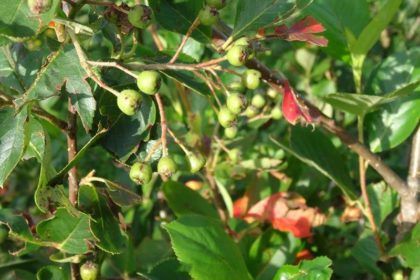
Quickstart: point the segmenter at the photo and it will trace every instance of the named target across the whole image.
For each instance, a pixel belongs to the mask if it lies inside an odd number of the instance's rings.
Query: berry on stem
[[[141,162],[136,162],[138,163],[133,164],[130,170],[129,175],[130,179],[135,182],[135,183],[140,185],[147,184],[151,180],[153,172],[152,169],[149,164]]]
[[[134,90],[129,89],[127,90],[123,90],[117,97],[117,104],[120,110],[125,114],[130,116],[134,115],[140,106],[142,101],[142,97],[140,93]]]
[[[190,170],[193,174],[194,173],[198,172],[204,166],[206,162],[205,158],[200,154],[198,153],[192,153],[192,152],[187,154],[188,162],[189,160]]]
[[[228,97],[226,103],[227,107],[231,112],[235,114],[239,114],[245,111],[248,102],[245,96],[239,93],[231,93]]]
[[[226,56],[229,63],[234,66],[240,66],[244,65],[249,56],[248,51],[248,47],[243,45],[236,45],[231,48],[228,51]]]
[[[260,109],[264,107],[266,103],[266,101],[263,95],[259,94],[255,94],[252,99],[251,102],[252,106],[256,107],[256,108]]]
[[[237,126],[233,126],[231,127],[225,128],[224,133],[224,134],[228,139],[232,139],[236,137],[238,130]]]
[[[279,106],[277,106],[273,108],[271,112],[271,117],[276,120],[278,120],[282,118],[282,112]]]
[[[149,26],[151,22],[152,18],[153,12],[151,8],[145,5],[138,5],[129,11],[128,15],[128,19],[130,23],[134,26],[138,28],[143,29]]]
[[[224,7],[225,6],[227,1],[225,0],[206,0],[206,4],[211,7],[218,9],[220,9]]]
[[[160,89],[161,83],[161,79],[160,74],[156,71],[151,70],[147,70],[140,73],[137,78],[137,85],[140,90],[145,93],[149,95],[153,95]]]
[[[97,264],[89,261],[87,262],[85,262],[80,268],[80,276],[82,280],[94,280],[98,279],[99,269]]]
[[[199,19],[201,24],[208,26],[214,25],[217,22],[219,13],[217,9],[209,6],[205,6],[199,13]]]
[[[28,6],[31,13],[36,14],[36,15],[48,12],[51,9],[52,5],[52,0],[28,0]]]
[[[166,157],[163,157],[159,160],[157,168],[159,174],[166,177],[171,177],[177,170],[177,166],[174,160],[169,156],[164,156]]]
[[[236,116],[226,107],[222,107],[219,112],[218,115],[218,119],[221,126],[225,128],[233,126],[236,120]]]
[[[275,89],[270,87],[269,89],[268,87],[267,94],[270,98],[275,99],[279,96],[279,94]]]
[[[245,87],[249,89],[254,89],[258,88],[259,84],[260,84],[261,74],[259,71],[253,69],[249,69],[245,71],[242,76],[242,81]]]
[[[255,117],[260,111],[259,109],[251,105],[252,106],[248,106],[247,110],[245,111],[245,115],[249,118]]]

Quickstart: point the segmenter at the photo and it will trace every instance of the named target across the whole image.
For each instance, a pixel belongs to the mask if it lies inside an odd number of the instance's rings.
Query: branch
[[[69,163],[73,161],[77,153],[77,139],[76,135],[77,131],[77,115],[76,111],[74,107],[71,103],[71,100],[69,96],[68,101],[68,114],[67,137],[67,141],[68,161]],[[75,205],[77,201],[78,188],[77,171],[75,166],[70,169],[68,173],[69,177],[68,176],[69,190],[69,199],[72,204]]]
[[[197,16],[189,28],[187,32],[183,38],[176,52],[172,58],[169,62],[169,64],[173,64],[176,61],[180,54],[188,39],[191,35],[194,30],[200,23],[199,17]]]
[[[168,155],[167,144],[167,135],[166,137],[167,132],[167,128],[166,117],[162,100],[159,94],[158,93],[154,95],[158,106],[160,118],[161,126],[161,134],[162,150],[162,154],[164,157]]]

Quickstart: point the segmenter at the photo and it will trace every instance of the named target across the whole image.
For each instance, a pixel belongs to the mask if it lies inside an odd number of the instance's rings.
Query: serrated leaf
[[[108,205],[104,197],[96,191],[95,187],[84,185],[79,188],[79,195],[78,199],[80,208],[87,212],[91,213],[92,219],[90,221],[90,227],[94,236],[97,239],[96,244],[100,249],[112,254],[118,254],[123,250],[126,238],[122,233],[117,219],[115,218]]]
[[[390,255],[393,256],[400,255],[405,261],[408,266],[414,269],[420,267],[419,258],[420,260],[420,224],[417,224],[404,238],[404,239],[391,250]]]
[[[331,279],[332,273],[330,266],[332,265],[332,261],[327,257],[318,257],[311,260],[303,260],[300,264],[295,266],[289,265],[282,266],[278,271],[274,278],[276,280],[290,279],[291,280],[312,280],[319,279],[326,280]]]
[[[212,219],[196,215],[184,215],[175,221],[168,224],[165,227],[169,234],[171,239],[173,248],[177,257],[181,262],[186,264],[191,268],[189,272],[192,278],[206,280],[223,279],[242,280],[251,279],[244,262],[239,249],[226,233],[220,223]]]
[[[54,216],[38,223],[37,228],[37,232],[41,239],[49,242],[54,247],[64,252],[72,254],[83,254],[89,251],[88,241],[93,239],[93,236],[89,226],[90,217],[82,212],[78,212],[78,216],[74,216],[67,211],[67,209],[59,207]]]
[[[25,148],[29,138],[28,132],[27,111],[26,105],[18,114],[13,108],[6,108],[0,109],[0,188],[2,188],[7,178],[19,162],[24,153]]]
[[[67,45],[50,55],[45,66],[40,69],[34,82],[25,94],[25,101],[40,100],[59,94],[60,89],[65,85],[65,90],[69,95],[72,103],[75,107],[81,119],[83,125],[86,130],[90,130],[92,127],[93,119],[96,108],[96,102],[94,98],[89,84],[86,80],[88,75],[80,64],[75,48],[71,45]]]
[[[41,31],[43,27],[48,25],[55,15],[58,7],[61,2],[58,0],[52,0],[52,5],[50,10],[45,13],[38,15],[33,14],[29,9],[27,0],[2,0],[0,12],[0,37],[3,36],[14,39],[18,39],[24,37],[30,37],[35,35]]]
[[[218,219],[219,216],[214,207],[209,204],[200,194],[193,190],[179,183],[173,181],[169,181],[164,183],[163,187],[163,191],[170,208],[174,211],[177,216],[188,214],[199,214],[207,216],[213,218]]]
[[[238,3],[234,27],[231,37],[237,38],[248,33],[256,32],[260,28],[264,27],[269,24],[275,21],[283,14],[292,9],[295,1],[289,0],[261,0],[257,1],[253,0],[242,0],[238,2]]]
[[[60,267],[52,265],[42,267],[37,273],[36,276],[37,276],[37,280],[48,280],[65,279],[69,279],[64,271],[62,267]]]
[[[377,247],[373,236],[367,231],[365,231],[357,242],[354,246],[351,251],[351,255],[365,268],[377,277],[378,279],[382,279],[382,273],[376,264],[380,257],[380,253],[378,247]]]

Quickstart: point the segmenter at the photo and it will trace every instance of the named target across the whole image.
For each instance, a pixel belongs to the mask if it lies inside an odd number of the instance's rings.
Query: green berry
[[[199,15],[200,23],[204,25],[209,26],[213,25],[217,22],[218,18],[218,13],[217,9],[209,6],[205,6],[199,13]]]
[[[161,83],[161,79],[160,75],[157,71],[149,70],[148,71],[144,71],[139,74],[137,78],[137,85],[140,90],[145,93],[149,95],[154,95],[160,88]]]
[[[231,65],[236,66],[243,66],[248,58],[248,46],[238,45],[236,46],[231,47],[227,53],[227,59]]]
[[[229,159],[234,162],[238,162],[239,161],[241,157],[241,153],[240,149],[236,148],[232,149],[231,149],[228,154]]]
[[[164,156],[166,157],[163,157],[159,160],[157,168],[159,174],[166,177],[171,177],[177,170],[177,166],[174,160],[169,156]]]
[[[234,139],[236,136],[238,132],[238,128],[236,126],[232,126],[232,127],[225,128],[224,133],[225,137],[229,139]]]
[[[9,232],[8,230],[5,226],[1,225],[0,226],[0,244],[4,243],[4,242],[8,237],[8,232]]]
[[[282,118],[282,112],[279,106],[277,106],[273,108],[271,112],[271,117],[276,120],[278,120]]]
[[[248,106],[248,107],[245,112],[245,115],[249,118],[250,118],[254,117],[259,114],[260,110],[257,108],[253,106]]]
[[[246,108],[248,103],[246,97],[243,95],[239,93],[233,93],[229,95],[226,102],[227,107],[231,112],[235,114],[239,114],[243,112]]]
[[[252,90],[258,88],[259,84],[260,84],[261,74],[259,71],[253,69],[249,69],[245,71],[242,76],[242,81],[245,87]]]
[[[219,112],[218,115],[218,119],[221,126],[226,128],[229,127],[233,126],[236,120],[236,116],[226,107],[222,107]]]
[[[142,97],[140,93],[134,90],[133,90],[127,89],[129,90],[124,90],[118,95],[117,100],[117,104],[120,110],[125,114],[130,116],[134,115],[140,106],[140,105],[142,101]]]
[[[234,46],[247,46],[249,45],[248,38],[246,37],[242,37],[240,38],[233,43]]]
[[[268,87],[267,94],[270,98],[275,99],[279,96],[278,92],[273,88],[270,87],[269,89]]]
[[[51,9],[52,5],[52,0],[28,0],[28,6],[31,13],[36,15],[45,13],[49,11]]]
[[[140,185],[147,184],[151,180],[153,172],[151,166],[146,163],[138,162],[134,164],[131,167],[129,174],[130,179],[135,182],[135,183]]]
[[[80,268],[80,276],[82,280],[94,280],[98,279],[99,270],[98,265],[92,262],[85,262]]]
[[[230,83],[229,88],[231,91],[240,92],[244,92],[245,90],[245,88],[243,84],[242,83],[242,82],[237,81],[235,82]]]
[[[138,5],[129,11],[128,15],[128,19],[130,23],[134,26],[138,28],[143,29],[150,25],[152,18],[153,12],[151,8],[147,6],[143,5]]]
[[[205,165],[206,161],[204,157],[201,154],[197,153],[189,153],[187,155],[190,167],[190,171],[193,173],[195,173],[199,171]]]
[[[260,109],[264,107],[266,103],[266,101],[263,95],[259,94],[255,94],[252,99],[251,102],[252,106],[256,107],[256,108]]]
[[[218,9],[220,9],[224,7],[225,6],[227,1],[225,0],[206,0],[206,4],[211,7]]]

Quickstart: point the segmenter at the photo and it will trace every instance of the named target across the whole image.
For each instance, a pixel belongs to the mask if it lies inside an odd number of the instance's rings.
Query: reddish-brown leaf
[[[293,90],[290,86],[288,82],[286,82],[283,87],[284,88],[284,92],[282,104],[282,111],[284,116],[287,121],[293,125],[297,124],[296,123],[301,117],[309,123],[312,123],[312,119],[308,112],[300,105],[295,94]]]

